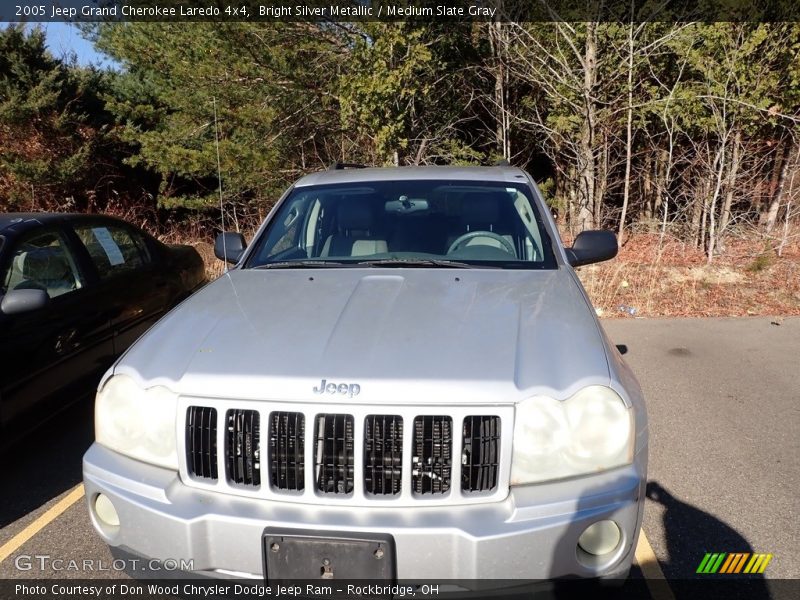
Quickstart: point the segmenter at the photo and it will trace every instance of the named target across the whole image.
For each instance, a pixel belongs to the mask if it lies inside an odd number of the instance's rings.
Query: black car
[[[107,216],[39,213],[0,214],[0,446],[13,437],[36,426],[39,422],[92,391],[102,374],[121,353],[160,317],[205,281],[204,267],[200,255],[190,246],[166,245],[127,223]]]

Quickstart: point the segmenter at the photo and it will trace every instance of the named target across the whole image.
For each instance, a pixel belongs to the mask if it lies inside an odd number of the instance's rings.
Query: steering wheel
[[[501,244],[503,250],[516,257],[516,250],[510,241],[504,237],[496,233],[489,231],[472,231],[464,234],[455,239],[448,249],[447,254],[450,254],[458,250],[467,245],[468,242],[477,238],[489,238],[498,242]]]

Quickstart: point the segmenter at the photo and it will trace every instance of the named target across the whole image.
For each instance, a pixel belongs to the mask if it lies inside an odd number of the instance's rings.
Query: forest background
[[[567,243],[581,229],[611,228],[623,244],[620,259],[579,272],[599,312],[606,315],[705,315],[800,314],[800,23],[539,22],[436,23],[410,20],[403,22],[319,23],[111,23],[83,25],[83,33],[113,67],[81,66],[74,57],[52,55],[40,28],[12,24],[0,29],[0,211],[48,210],[113,213],[144,227],[167,242],[192,242],[205,255],[211,277],[222,269],[211,256],[209,243],[220,226],[216,136],[219,140],[222,199],[227,222],[250,234],[291,181],[336,161],[381,165],[488,164],[504,159],[531,172],[556,216]]]

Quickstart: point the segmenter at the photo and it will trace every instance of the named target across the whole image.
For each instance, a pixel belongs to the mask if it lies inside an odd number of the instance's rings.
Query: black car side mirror
[[[216,237],[214,249],[215,256],[219,259],[233,264],[237,263],[243,254],[246,247],[246,242],[244,237],[241,233],[235,232],[223,232]]]
[[[590,230],[579,233],[570,249],[567,249],[567,254],[570,264],[574,267],[605,261],[615,257],[618,252],[618,245],[616,237],[613,232],[604,230]]]
[[[39,289],[15,289],[7,292],[0,303],[0,311],[7,315],[11,315],[34,311],[44,308],[49,302],[50,298],[46,291]]]

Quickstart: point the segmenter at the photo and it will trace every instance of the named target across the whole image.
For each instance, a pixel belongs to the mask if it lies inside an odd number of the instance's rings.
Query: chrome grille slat
[[[302,491],[305,487],[305,414],[298,412],[279,411],[270,413],[269,420],[270,425],[269,436],[269,460],[271,485],[280,490]]]
[[[419,495],[432,494],[445,494],[450,490],[452,479],[452,418],[444,415],[417,416],[414,420],[414,447],[412,481],[414,493]]]
[[[234,409],[226,412],[226,442],[225,446],[226,460],[226,471],[228,480],[234,483],[250,486],[260,486],[260,416],[258,411],[252,410]]]
[[[198,477],[214,480],[218,478],[216,437],[217,431],[217,410],[211,407],[189,406],[186,412],[186,454],[191,473]]]
[[[353,416],[348,414],[318,414],[315,420],[315,463],[316,489],[325,494],[349,494],[353,492],[354,482],[354,448],[355,444]]]
[[[462,457],[461,486],[462,492],[470,493],[487,491],[496,487],[498,479],[499,460],[500,422],[499,416],[470,415],[465,418],[462,430],[463,444]]]
[[[364,445],[364,483],[366,493],[378,495],[396,495],[400,493],[402,480],[403,438],[403,421],[400,415],[368,415],[365,420]]]

